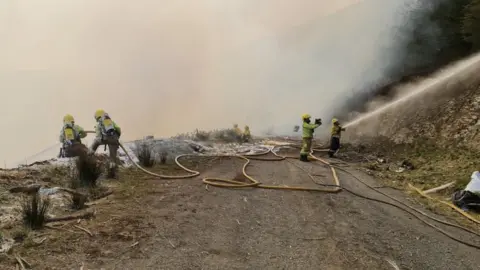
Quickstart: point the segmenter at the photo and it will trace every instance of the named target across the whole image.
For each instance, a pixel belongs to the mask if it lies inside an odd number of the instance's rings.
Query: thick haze
[[[139,138],[145,135],[168,136],[193,130],[229,127],[234,123],[250,125],[253,133],[257,134],[273,126],[277,132],[289,132],[304,112],[329,120],[354,86],[366,85],[382,78],[385,69],[396,62],[401,42],[395,35],[395,27],[401,24],[405,13],[402,1],[376,0],[336,0],[207,0],[203,1],[185,0],[102,0],[46,0],[42,1],[4,0],[0,2],[0,105],[2,132],[0,161],[14,162],[35,153],[57,141],[63,115],[69,113],[74,115],[77,123],[87,129],[93,129],[93,114],[96,109],[105,109],[124,130],[123,140]]]

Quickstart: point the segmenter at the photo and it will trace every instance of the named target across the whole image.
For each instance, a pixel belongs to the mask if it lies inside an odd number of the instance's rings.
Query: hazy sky
[[[402,15],[399,11],[400,1],[378,0],[357,1],[353,0],[204,0],[127,0],[49,0],[39,1],[17,0],[2,0],[0,4],[0,118],[2,129],[0,160],[13,162],[35,153],[56,142],[64,114],[69,112],[84,129],[92,129],[94,124],[93,114],[96,109],[105,109],[124,130],[123,140],[140,138],[145,135],[168,136],[193,130],[229,127],[234,123],[250,125],[254,134],[273,126],[279,131],[288,132],[304,112],[323,118],[330,118],[353,87],[381,78],[384,69],[395,60],[395,41],[392,28],[402,22]]]

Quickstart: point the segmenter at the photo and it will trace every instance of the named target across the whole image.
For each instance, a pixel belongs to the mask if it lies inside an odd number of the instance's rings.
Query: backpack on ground
[[[453,204],[462,209],[467,210],[472,210],[478,212],[480,212],[480,196],[477,194],[473,192],[465,190],[461,190],[454,192],[452,196],[452,200]]]

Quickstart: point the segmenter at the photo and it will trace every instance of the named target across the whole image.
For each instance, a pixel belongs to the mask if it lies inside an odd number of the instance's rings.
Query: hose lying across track
[[[245,182],[221,178],[205,178],[202,180],[205,184],[217,187],[232,188],[249,188],[254,187],[268,189],[277,189],[290,190],[305,191],[328,192],[335,193],[341,191],[340,183],[335,170],[328,162],[312,155],[310,157],[323,163],[330,166],[335,183],[335,185],[328,185],[332,188],[313,188],[290,186],[276,186],[263,184],[252,177],[246,172],[247,168],[250,164],[251,160],[281,161],[292,157],[278,155],[278,154],[274,152],[272,148],[260,153],[245,155],[216,155],[216,157],[228,157],[242,159],[245,161],[242,170],[243,174],[249,182]],[[182,179],[195,177],[201,174],[200,172],[189,169],[182,165],[179,161],[180,158],[188,156],[198,156],[196,155],[188,154],[180,155],[175,158],[175,163],[181,168],[190,173],[187,175],[180,175],[176,176],[156,174],[145,169],[135,162],[123,145],[121,143],[120,146],[127,156],[137,168],[150,175],[164,179]],[[273,159],[260,159],[256,157],[268,154],[271,153],[277,157]]]
[[[480,245],[469,243],[457,238],[451,234],[421,218],[422,216],[442,224],[459,229],[480,237],[480,234],[467,228],[436,218],[410,206],[395,198],[373,187],[350,172],[343,168],[313,155],[314,151],[322,151],[315,148],[309,156],[309,158],[320,162],[325,165],[329,166],[335,183],[334,185],[319,184],[314,180],[313,175],[300,166],[289,160],[297,157],[286,156],[282,156],[273,151],[274,147],[261,153],[241,155],[214,155],[217,157],[226,157],[243,159],[245,162],[242,169],[242,173],[249,182],[245,182],[221,178],[203,178],[203,183],[216,187],[229,188],[257,188],[321,192],[337,193],[343,190],[361,198],[389,205],[399,209],[415,217],[423,223],[450,238],[458,242],[480,250]],[[287,160],[293,165],[306,172],[315,184],[331,188],[312,188],[292,186],[276,186],[263,184],[247,174],[246,170],[252,160],[277,161]],[[397,204],[363,195],[341,186],[338,177],[336,169],[349,175],[368,188],[396,202]],[[149,175],[163,179],[179,179],[192,178],[200,175],[200,172],[189,169],[179,162],[180,158],[188,156],[197,156],[199,155],[188,154],[180,155],[175,158],[175,163],[184,170],[190,173],[186,175],[162,175],[151,172],[143,168],[135,162],[121,143],[120,146],[132,163],[139,169]],[[257,157],[270,153],[274,154],[276,158],[268,158],[265,159]]]

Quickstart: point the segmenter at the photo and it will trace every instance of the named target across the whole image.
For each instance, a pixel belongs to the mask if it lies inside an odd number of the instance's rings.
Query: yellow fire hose
[[[324,160],[313,155],[314,151],[320,152],[326,149],[315,149],[314,147],[308,157],[330,167],[336,185],[329,185],[319,184],[314,181],[313,175],[293,162],[289,162],[306,172],[315,184],[334,187],[329,189],[323,188],[311,188],[301,187],[265,185],[255,179],[246,173],[246,169],[252,160],[277,161],[292,159],[297,157],[279,155],[272,150],[277,146],[272,146],[274,147],[263,152],[254,154],[238,155],[216,155],[220,157],[240,158],[246,161],[241,171],[249,183],[233,180],[221,178],[203,178],[202,180],[205,184],[217,187],[230,188],[250,188],[254,187],[258,188],[287,190],[306,191],[337,193],[343,189],[352,194],[361,198],[389,205],[399,209],[413,216],[425,224],[431,227],[453,240],[474,248],[480,249],[480,245],[478,245],[464,241],[458,238],[438,227],[426,221],[407,209],[409,209],[425,217],[445,225],[465,231],[480,237],[480,234],[462,226],[438,219],[412,207],[391,196],[376,189],[368,184],[345,169],[339,167],[335,164]],[[385,196],[399,203],[402,207],[396,204],[363,195],[341,186],[335,168],[348,174],[372,190]],[[120,146],[132,163],[140,170],[150,175],[164,179],[179,179],[192,178],[200,175],[200,172],[189,169],[180,163],[179,159],[186,156],[196,156],[192,154],[179,155],[175,159],[175,164],[191,174],[185,175],[162,175],[151,172],[143,168],[135,162],[121,142]],[[271,153],[277,158],[259,158],[257,157]],[[468,214],[464,216],[478,223],[478,221],[468,217]],[[425,196],[422,191],[416,191]],[[286,145],[286,147],[295,147]]]
[[[443,201],[436,198],[434,198],[424,193],[423,191],[416,187],[410,184],[408,184],[410,188],[411,188],[421,195],[422,196],[430,200],[436,201],[445,205],[453,209],[470,220],[478,224],[480,224],[480,221],[475,218],[464,211],[458,207],[453,204],[449,202]]]
[[[314,156],[310,155],[312,159],[319,161],[330,167],[335,183],[332,188],[312,188],[293,186],[281,186],[265,185],[248,175],[247,168],[252,160],[279,161],[293,157],[281,156],[275,153],[272,148],[260,153],[241,155],[216,155],[216,157],[226,157],[243,159],[245,162],[242,168],[242,172],[244,176],[249,182],[244,182],[235,180],[220,178],[215,178],[211,177],[202,179],[202,182],[208,185],[226,188],[250,188],[254,187],[268,189],[276,189],[289,190],[304,191],[327,192],[335,193],[341,191],[340,183],[335,170],[328,162]],[[196,156],[192,154],[188,154],[180,155],[175,158],[175,162],[180,168],[192,174],[184,175],[174,175],[176,176],[156,174],[143,168],[137,163],[133,159],[128,153],[122,143],[120,146],[132,163],[140,170],[150,175],[163,179],[182,179],[196,177],[201,173],[187,168],[179,162],[179,159],[186,156]],[[259,156],[265,155],[270,153],[274,154],[277,158],[256,158]]]

